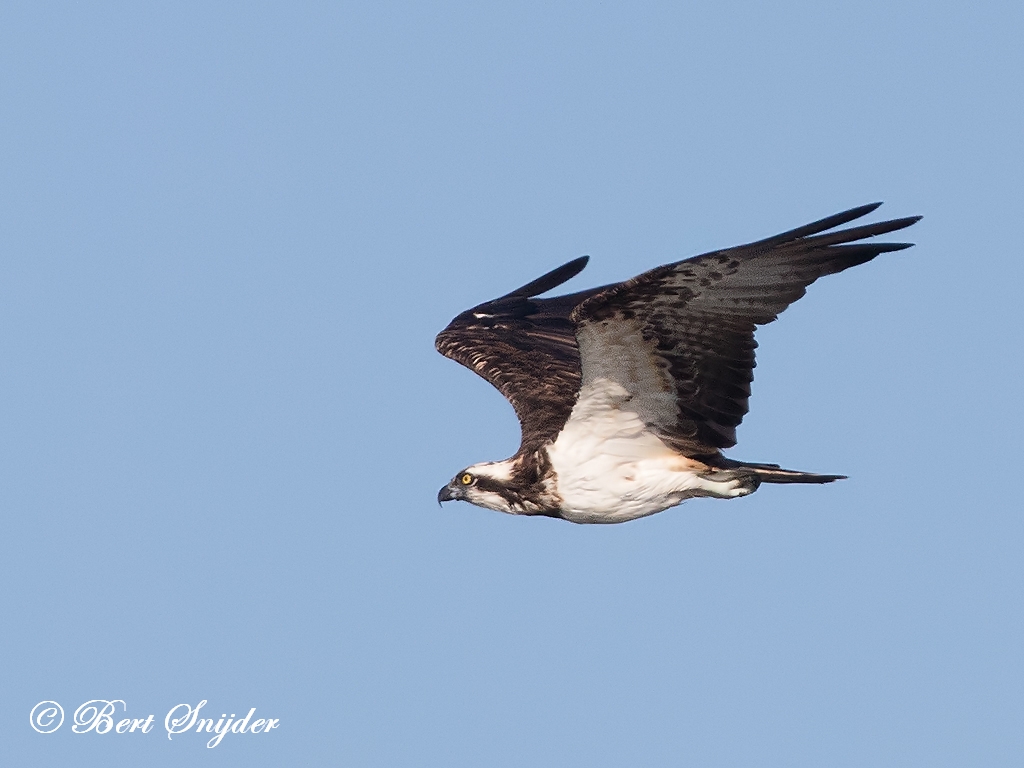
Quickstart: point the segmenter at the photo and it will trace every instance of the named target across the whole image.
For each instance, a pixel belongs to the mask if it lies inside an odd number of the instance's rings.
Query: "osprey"
[[[551,298],[535,298],[572,278],[584,268],[589,257],[578,258],[507,294],[459,314],[436,338],[436,349],[490,381],[511,403],[521,424],[521,445],[513,458],[474,465],[458,473],[438,494],[438,501],[461,500],[505,513],[556,517],[578,523],[617,523],[656,513],[694,497],[734,498],[752,493],[763,483],[830,483],[845,476],[792,471],[773,464],[749,463],[726,458],[720,450],[736,445],[736,429],[747,412],[755,358],[754,327],[772,322],[817,279],[869,261],[879,254],[909,248],[910,243],[871,243],[863,240],[909,227],[919,216],[835,230],[877,209],[877,202],[846,211],[770,238],[658,267],[624,282]]]

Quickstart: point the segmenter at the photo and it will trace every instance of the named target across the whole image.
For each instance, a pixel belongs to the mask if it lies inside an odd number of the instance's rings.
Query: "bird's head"
[[[449,483],[440,490],[437,497],[439,504],[446,501],[461,500],[492,510],[515,514],[521,513],[522,509],[516,509],[509,483],[512,477],[510,462],[490,462],[473,465],[459,472]]]

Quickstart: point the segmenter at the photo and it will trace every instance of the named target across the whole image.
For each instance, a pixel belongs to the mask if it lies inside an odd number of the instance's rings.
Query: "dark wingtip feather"
[[[876,210],[883,205],[883,201],[879,201],[856,207],[838,215],[840,216],[849,215],[851,220],[861,217]]]
[[[866,227],[874,228],[874,232],[870,236],[875,236],[878,234],[884,234],[906,228],[915,224],[924,217],[918,215],[916,216],[904,217],[886,221],[871,225],[863,225]]]
[[[589,256],[584,255],[568,262],[502,297],[502,298],[513,297],[531,298],[554,288],[569,280],[583,270],[589,260]]]
[[[838,230],[804,238],[800,241],[803,247],[818,249],[838,245],[847,244],[904,229],[916,223],[922,217],[906,217],[902,218],[867,224],[851,228]],[[889,244],[879,244],[870,246],[877,249]]]
[[[829,233],[827,232],[862,217],[878,209],[883,203],[876,202],[853,208],[763,240],[752,243],[747,247],[758,248],[773,247],[800,239],[804,239],[824,245],[849,241],[866,237],[871,237],[911,226],[920,220],[923,216],[913,216],[860,226],[852,229]]]
[[[875,202],[850,209],[821,219],[808,224],[750,244],[750,247],[770,247],[824,232],[862,217],[874,211],[881,206],[882,202]]]

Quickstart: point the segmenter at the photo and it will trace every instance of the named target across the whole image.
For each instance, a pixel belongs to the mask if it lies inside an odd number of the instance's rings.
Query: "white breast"
[[[562,500],[563,517],[574,522],[620,522],[656,513],[696,495],[701,495],[706,484],[697,473],[707,468],[676,453],[652,432],[631,405],[630,393],[621,385],[605,377],[597,377],[583,385],[577,402],[563,430],[547,451],[557,478],[557,491]]]

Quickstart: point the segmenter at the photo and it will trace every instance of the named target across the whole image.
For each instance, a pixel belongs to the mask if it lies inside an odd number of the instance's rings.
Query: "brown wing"
[[[911,247],[903,243],[866,243],[857,241],[909,227],[921,217],[905,218],[825,233],[875,210],[880,204],[871,204],[841,213],[768,239],[659,267],[587,298],[573,312],[582,358],[583,385],[601,376],[620,383],[631,395],[628,405],[674,447],[690,455],[713,453],[736,444],[736,429],[747,412],[755,358],[754,326],[770,323],[820,277],[866,262],[879,254]]]
[[[580,357],[570,313],[577,304],[600,289],[548,299],[533,298],[563,283],[580,272],[589,258],[580,257],[506,295],[473,308],[457,316],[436,338],[437,351],[474,371],[498,389],[511,403],[520,421],[522,436],[520,452],[534,450],[559,432],[567,419],[579,393],[580,375]]]

